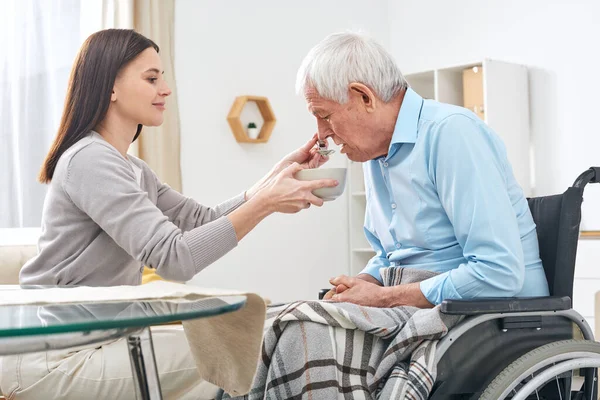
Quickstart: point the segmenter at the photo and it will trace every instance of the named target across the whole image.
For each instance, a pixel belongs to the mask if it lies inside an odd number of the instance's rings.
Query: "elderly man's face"
[[[316,117],[319,140],[325,140],[331,137],[335,144],[342,146],[341,153],[346,154],[351,161],[363,162],[377,157],[377,143],[373,142],[371,133],[373,132],[373,115],[367,112],[359,95],[351,94],[348,103],[340,104],[324,98],[312,87],[308,87],[304,92],[309,111]]]

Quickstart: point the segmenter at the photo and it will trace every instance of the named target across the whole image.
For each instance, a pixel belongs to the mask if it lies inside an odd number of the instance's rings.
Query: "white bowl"
[[[334,179],[339,182],[338,186],[332,187],[321,188],[313,190],[314,195],[326,201],[334,200],[344,192],[347,170],[346,168],[318,168],[314,169],[306,169],[298,171],[295,176],[297,180],[308,181],[326,179]]]

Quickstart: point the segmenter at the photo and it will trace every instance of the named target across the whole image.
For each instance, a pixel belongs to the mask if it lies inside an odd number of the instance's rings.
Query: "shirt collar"
[[[405,93],[397,119],[392,137],[388,154],[391,154],[392,146],[395,144],[410,143],[416,143],[418,123],[423,102],[423,98],[412,89],[408,88]]]

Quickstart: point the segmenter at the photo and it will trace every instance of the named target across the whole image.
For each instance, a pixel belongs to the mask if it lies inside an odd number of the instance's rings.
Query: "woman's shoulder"
[[[138,167],[143,170],[150,170],[151,172],[151,169],[146,162],[139,158],[135,156],[131,155],[128,154],[128,157],[131,162]]]
[[[142,173],[145,178],[146,185],[150,184],[150,182],[159,180],[156,174],[152,169],[145,161],[137,157],[128,154],[128,157],[131,162],[139,168],[141,169]],[[146,190],[152,190],[147,188],[146,188]]]
[[[69,148],[64,154],[69,158],[80,157],[97,156],[105,158],[111,158],[115,157],[125,162],[125,160],[116,149],[98,134],[93,132],[88,135]]]
[[[94,134],[90,134],[73,145],[62,154],[57,164],[54,178],[57,178],[61,180],[68,179],[73,169],[89,171],[108,168],[110,169],[122,167],[129,168],[126,159],[113,147],[107,142],[100,138],[96,138]]]

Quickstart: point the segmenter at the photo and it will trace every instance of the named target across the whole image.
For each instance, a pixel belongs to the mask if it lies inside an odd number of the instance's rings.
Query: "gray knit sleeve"
[[[86,214],[122,248],[134,258],[153,268],[164,278],[180,281],[188,280],[207,266],[238,245],[235,231],[229,219],[225,215],[184,233],[148,198],[148,194],[141,189],[137,183],[134,175],[125,158],[114,149],[98,144],[92,144],[82,149],[70,159],[63,188],[73,203]]]
[[[244,194],[242,193],[212,208],[203,205],[171,188],[168,184],[162,183],[156,175],[147,164],[140,160],[144,168],[145,176],[152,177],[155,181],[157,189],[157,207],[175,224],[184,232],[216,220],[221,217],[229,214],[240,206],[245,202]]]

